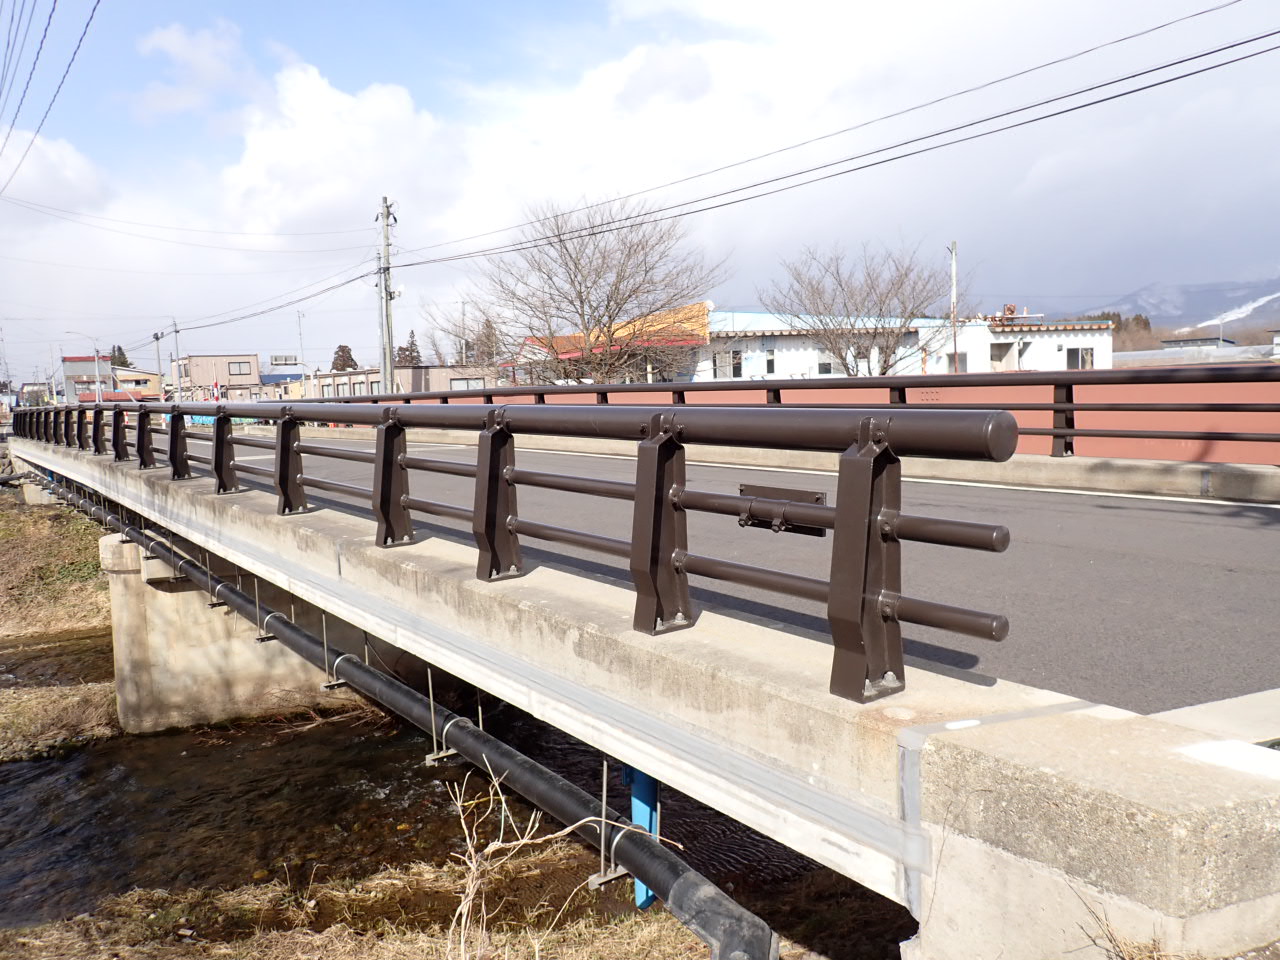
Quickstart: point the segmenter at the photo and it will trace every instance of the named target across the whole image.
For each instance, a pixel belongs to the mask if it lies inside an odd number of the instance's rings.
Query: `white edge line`
[[[1280,504],[1210,498],[1035,486],[941,478],[931,478],[902,476],[902,482],[997,489],[1037,493],[1048,493],[1079,496],[1142,500],[1223,506],[1236,506],[1276,510],[1280,510]],[[705,461],[691,457],[687,459],[688,466],[700,466],[771,473],[788,473],[835,477],[835,471],[803,468],[775,467]],[[526,454],[545,454],[587,458],[630,460],[636,459],[627,455],[525,448]],[[434,444],[428,441],[414,441],[408,445],[441,449],[470,447],[468,444]],[[362,438],[350,442],[368,442]]]

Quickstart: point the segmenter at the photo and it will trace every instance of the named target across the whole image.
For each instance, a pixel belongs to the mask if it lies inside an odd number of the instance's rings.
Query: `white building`
[[[1112,329],[1110,323],[1087,321],[1049,321],[1025,315],[961,320],[953,333],[949,320],[925,317],[911,323],[902,336],[890,374],[921,374],[957,372],[1044,371],[1108,368],[1112,366]],[[700,381],[735,379],[797,379],[846,376],[840,361],[823,350],[806,331],[791,329],[784,320],[766,312],[712,310],[709,316],[708,345],[699,349],[691,380]],[[873,354],[869,371],[865,360],[860,363],[859,375],[878,373],[878,357]]]

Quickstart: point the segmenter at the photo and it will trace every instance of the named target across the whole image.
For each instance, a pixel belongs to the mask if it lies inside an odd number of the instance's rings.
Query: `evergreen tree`
[[[331,370],[336,371],[345,371],[358,369],[358,365],[353,356],[350,346],[342,344],[336,348],[331,366]]]
[[[112,346],[110,356],[110,363],[114,366],[128,368],[133,367],[122,346],[117,344]]]
[[[422,364],[422,356],[416,338],[415,332],[410,330],[407,343],[403,346],[397,347],[395,355],[395,366],[417,366]]]

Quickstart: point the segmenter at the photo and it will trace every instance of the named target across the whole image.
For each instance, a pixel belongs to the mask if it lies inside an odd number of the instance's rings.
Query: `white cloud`
[[[167,81],[154,81],[146,86],[135,101],[135,112],[141,119],[154,119],[168,115],[204,110],[225,94],[244,95],[254,92],[260,81],[241,48],[241,30],[233,23],[219,18],[211,27],[193,30],[177,23],[153,30],[140,39],[137,45],[138,52],[145,56],[159,54],[168,59]]]
[[[399,245],[414,248],[518,222],[525,204],[616,195],[689,175],[944,94],[1192,9],[1194,4],[1062,2],[1015,20],[994,0],[964,6],[932,0],[896,5],[659,0],[617,0],[612,9],[619,31],[664,22],[615,57],[577,51],[582,67],[567,83],[533,77],[464,88],[447,121],[416,104],[405,85],[383,82],[340,90],[320,68],[282,50],[274,77],[258,77],[244,56],[239,28],[223,20],[200,30],[174,25],[148,34],[138,49],[163,56],[165,77],[144,89],[140,107],[152,119],[179,111],[221,112],[239,142],[234,160],[187,183],[136,183],[100,172],[69,143],[40,141],[13,192],[108,216],[227,230],[298,231],[368,226],[368,233],[280,240],[172,234],[166,236],[227,246],[345,251],[296,256],[160,245],[24,215],[7,220],[28,258],[163,271],[254,271],[251,275],[217,278],[84,274],[71,284],[51,285],[52,272],[0,260],[0,301],[48,302],[51,313],[202,316],[299,286],[356,261],[374,238],[373,214],[384,193],[399,203]],[[1280,86],[1261,60],[1159,92],[689,220],[694,236],[715,257],[731,255],[735,278],[715,295],[721,302],[748,303],[777,261],[804,243],[883,241],[938,249],[957,238],[966,265],[978,265],[979,289],[999,293],[1123,291],[1156,279],[1214,279],[1275,261],[1276,231],[1258,198],[1274,195],[1280,173],[1249,158],[1274,155],[1280,144],[1280,120],[1272,106]],[[1208,20],[1032,77],[653,195],[660,203],[677,201],[859,152],[976,116],[1207,45]],[[340,339],[370,361],[376,348],[374,293],[356,285],[304,308],[310,359],[323,360]],[[183,338],[184,351],[235,344],[284,352],[296,345],[295,317],[285,310],[273,318]],[[402,271],[397,329],[418,323],[412,303],[463,296],[466,269],[445,265]],[[153,321],[101,324],[115,341]],[[1248,32],[1243,6],[1222,36]],[[192,160],[174,144],[175,169]]]

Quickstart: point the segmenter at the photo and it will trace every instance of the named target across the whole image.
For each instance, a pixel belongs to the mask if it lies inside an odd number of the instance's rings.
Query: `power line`
[[[624,201],[742,166],[909,114],[1001,84],[1087,55],[1094,52],[1154,33],[1183,22],[1233,6],[1243,0],[1226,0],[1226,2],[1120,37],[1081,50],[989,81],[945,95],[831,132],[711,169],[619,196],[612,201],[602,201],[585,205],[565,213],[583,212],[611,202]],[[541,218],[461,238],[410,249],[404,252],[411,253],[433,249],[508,232],[546,222],[549,218]]]
[[[110,233],[175,245],[256,254],[303,254],[330,253],[364,249],[364,245],[350,246],[335,248],[319,248],[300,250],[260,249],[210,244],[147,235],[87,222],[42,208],[14,198],[0,196],[0,200],[18,206],[31,212],[58,219],[85,227]]]
[[[1006,110],[964,123],[956,124],[946,128],[886,146],[866,151],[822,164],[814,165],[794,173],[783,174],[747,184],[704,196],[653,209],[640,211],[598,224],[594,224],[581,229],[585,231],[611,227],[615,224],[629,225],[636,220],[657,223],[664,220],[674,219],[670,215],[657,218],[653,215],[697,204],[702,204],[738,193],[769,186],[812,173],[860,160],[886,152],[910,146],[961,131],[1013,115],[1023,113],[1078,96],[1120,83],[1126,82],[1174,67],[1210,56],[1271,37],[1280,35],[1280,28],[1275,30],[1224,45],[1205,51],[1174,60],[1149,68],[1101,83],[1095,83],[1070,92],[1040,100],[1018,108]],[[721,204],[701,207],[688,212],[702,212],[706,210],[714,210],[744,201],[772,195],[811,183],[817,183],[822,180],[878,166],[892,161],[933,151],[939,148],[969,141],[999,133],[1048,119],[1066,114],[1095,105],[1148,90],[1169,83],[1190,77],[1246,60],[1276,49],[1276,47],[1268,47],[1266,49],[1215,64],[1172,77],[1117,93],[1068,108],[1032,118],[986,131],[972,134],[910,152],[870,164],[866,164],[824,175],[760,193]],[[470,260],[480,256],[493,256],[499,253],[514,252],[530,247],[526,244],[537,244],[546,239],[550,241],[560,241],[579,238],[572,229],[567,232],[548,237],[538,237],[504,244],[479,250],[425,260],[403,262],[397,266],[415,266],[460,260]],[[582,237],[595,236],[595,233],[581,233]]]
[[[278,232],[234,231],[184,227],[150,223],[108,217],[69,210],[18,197],[4,198],[9,201],[44,210],[105,222],[146,228],[205,234],[233,236],[286,237],[321,236],[362,233],[368,232],[371,228],[367,227],[324,231]]]
[[[34,56],[18,103],[2,142],[0,142],[0,157],[2,157],[12,134],[15,128],[30,87],[31,82],[40,59],[54,14],[56,10],[57,0],[52,0],[50,10],[36,51]]]
[[[781,185],[758,193],[659,217],[652,215],[699,203],[704,203],[757,187],[765,186],[828,167],[923,141],[961,129],[1058,101],[1085,91],[1051,98],[1031,106],[1008,111],[899,144],[784,176],[774,178],[667,207],[619,218],[582,229],[449,256],[398,263],[400,268],[472,259],[532,249],[552,243],[585,238],[628,228],[639,218],[655,223],[721,208],[773,195],[815,183],[1015,129],[1119,99],[1241,62],[1280,49],[1279,44],[1170,77],[1030,118],[833,172],[799,182]],[[1200,54],[1131,75],[1123,79],[1130,79],[1207,55]],[[1216,52],[1280,33],[1276,30],[1211,52]],[[1101,88],[1121,81],[1110,81],[1084,90]]]
[[[0,74],[0,87],[3,91],[3,97],[0,97],[0,116],[2,116],[12,93],[13,82],[16,77],[26,45],[35,11],[38,4],[36,0],[32,0],[28,10],[27,0],[23,0],[22,9],[27,11],[26,25],[22,29],[22,37],[16,53],[10,62],[6,59],[5,69]],[[21,19],[21,9],[18,15]]]
[[[91,25],[101,0],[95,0],[93,5],[74,49],[48,105],[27,146],[14,169],[0,189],[1,197],[21,168],[35,141],[38,137],[58,97],[68,75],[75,61],[85,37]]]
[[[28,258],[16,257],[0,254],[0,260],[4,260],[59,268],[123,274],[182,277],[217,277],[270,275],[286,273],[295,273],[306,270],[327,268],[338,264],[328,264],[304,266],[300,265],[266,270],[244,271],[192,271],[142,270],[122,267],[64,263]]]
[[[399,263],[401,268],[467,260],[529,250],[568,240],[584,239],[629,228],[637,218],[656,223],[731,206],[953,146],[1073,113],[1245,61],[1280,49],[1278,44],[1136,87],[993,128],[827,173],[802,181],[774,186],[770,189],[713,203],[707,202],[763,186],[767,186],[843,163],[917,143],[1109,86],[1279,34],[1276,30],[1199,54],[1182,58],[1117,79],[1044,100],[1028,106],[1003,112],[874,151],[778,177],[641,214],[618,218],[590,227],[447,256]],[[338,282],[318,291],[248,313],[201,324],[191,324],[180,329],[194,330],[220,326],[251,319],[315,299],[378,273],[375,269]],[[658,217],[652,215],[696,204],[706,205]]]

